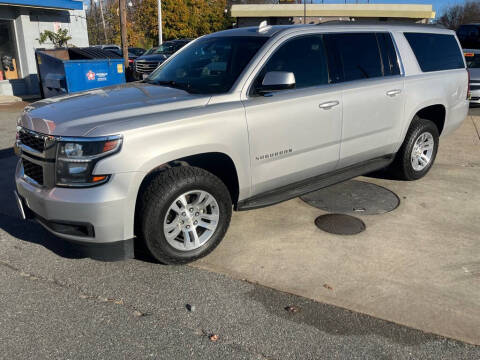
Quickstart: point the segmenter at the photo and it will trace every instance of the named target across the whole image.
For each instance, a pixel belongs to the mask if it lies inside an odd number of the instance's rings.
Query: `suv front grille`
[[[55,163],[58,139],[54,136],[36,132],[22,127],[17,127],[17,135],[16,148],[22,160],[23,170],[25,178],[35,185],[47,188],[51,188],[55,186]]]
[[[30,132],[20,131],[19,134],[19,139],[21,143],[39,152],[43,152],[45,149],[45,138],[44,136],[31,133]]]
[[[43,167],[23,158],[22,159],[22,163],[24,170],[25,175],[32,179],[40,185],[43,185]]]
[[[148,74],[152,72],[158,67],[159,63],[155,61],[156,62],[146,61],[136,61],[135,66],[135,68],[136,72],[141,73]]]

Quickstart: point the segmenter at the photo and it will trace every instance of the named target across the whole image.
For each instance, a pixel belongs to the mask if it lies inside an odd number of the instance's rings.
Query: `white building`
[[[81,47],[88,46],[88,38],[86,16],[82,1],[68,0],[0,0],[0,95],[30,95],[39,93],[39,88],[35,55],[35,48],[52,48],[53,44],[46,43],[39,44],[38,39],[44,30],[56,31],[60,28],[67,29],[72,39],[69,44]],[[4,56],[13,57],[14,69],[5,69],[1,60]]]

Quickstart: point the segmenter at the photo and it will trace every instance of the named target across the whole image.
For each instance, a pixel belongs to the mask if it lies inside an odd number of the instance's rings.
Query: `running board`
[[[353,178],[362,175],[385,168],[393,161],[395,155],[391,154],[370,160],[338,170],[317,176],[257,195],[238,202],[235,210],[242,211],[260,208],[272,205],[301,196],[306,194]]]

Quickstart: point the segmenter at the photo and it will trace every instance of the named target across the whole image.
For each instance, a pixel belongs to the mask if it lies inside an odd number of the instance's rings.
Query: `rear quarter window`
[[[454,36],[445,34],[417,33],[404,33],[404,34],[412,49],[416,57],[420,67],[423,72],[428,72],[446,70],[452,69],[465,68],[465,65],[462,52]]]

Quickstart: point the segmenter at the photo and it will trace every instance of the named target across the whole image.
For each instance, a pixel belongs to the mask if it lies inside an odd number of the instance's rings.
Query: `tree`
[[[189,32],[188,19],[189,11],[185,0],[162,0],[162,7],[163,35],[165,39],[179,38],[189,36]],[[136,22],[141,29],[144,36],[153,40],[158,39],[158,0],[142,0],[135,12],[136,18]]]
[[[195,38],[202,35],[228,28],[231,23],[231,19],[227,17],[225,10],[227,6],[227,0],[162,0],[162,6],[163,36],[165,40],[189,37]],[[158,0],[131,0],[133,5],[127,9],[127,32],[130,45],[147,48],[158,42]],[[107,43],[120,43],[118,0],[97,0],[102,1],[106,25]],[[105,44],[98,5],[91,0],[87,15],[88,28],[90,42],[96,44]]]
[[[189,25],[191,32],[191,37],[196,37],[228,28],[231,22],[229,18],[226,15],[225,11],[227,8],[226,0],[189,0],[189,6],[191,10],[190,14]]]
[[[437,22],[448,28],[455,30],[462,24],[480,21],[480,1],[475,1],[469,0],[462,4],[453,5],[447,8]]]
[[[90,0],[90,4],[86,12],[87,27],[88,31],[88,36],[90,44],[102,44],[105,40],[102,27],[102,22],[99,8],[94,0]]]
[[[72,39],[72,37],[68,35],[68,29],[63,29],[59,28],[56,33],[48,30],[43,31],[40,35],[40,37],[36,40],[38,40],[40,44],[44,44],[48,39],[56,47],[63,47],[68,45],[68,41]]]

